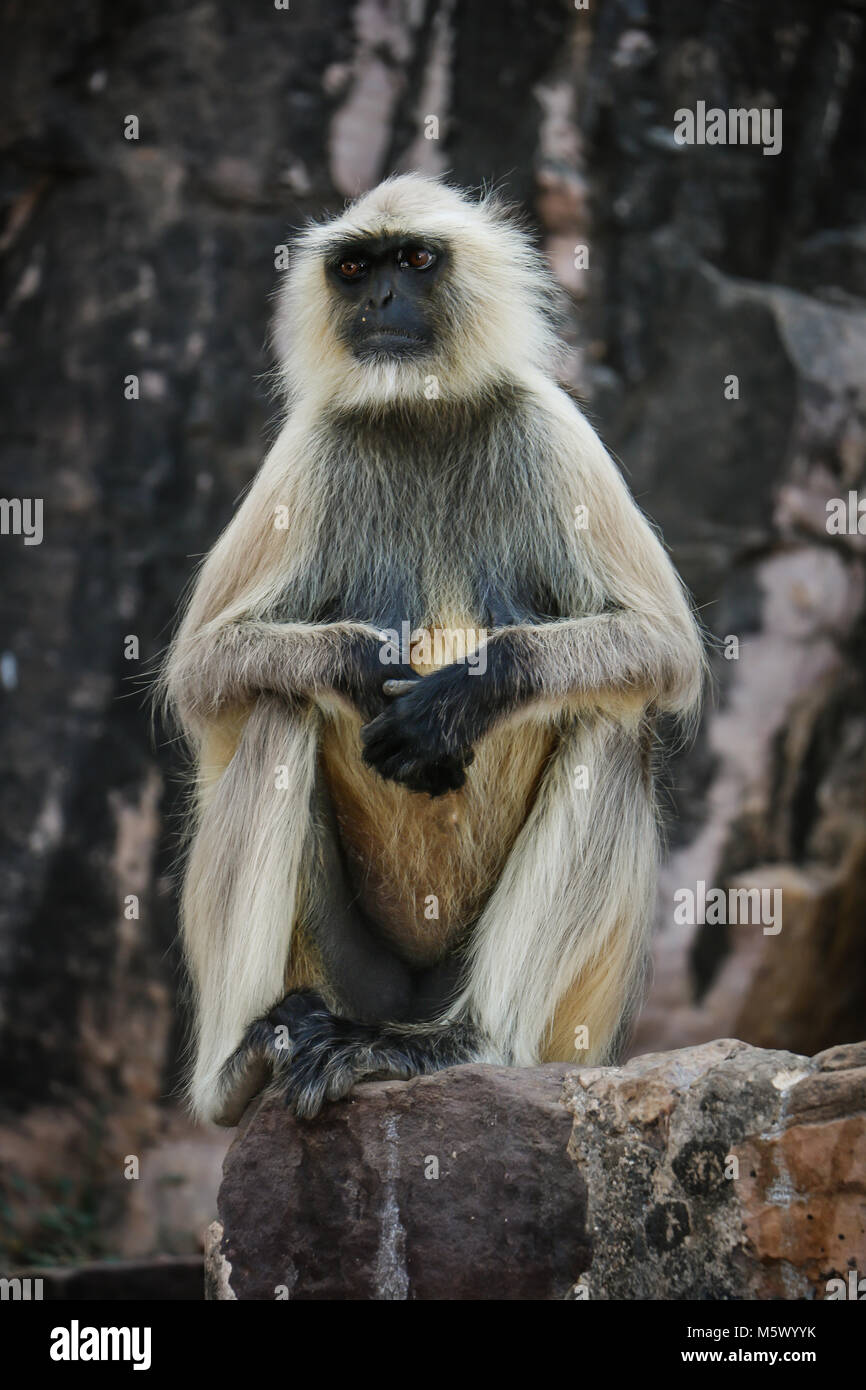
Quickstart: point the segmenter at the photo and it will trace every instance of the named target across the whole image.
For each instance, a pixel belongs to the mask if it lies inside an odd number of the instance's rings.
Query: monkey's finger
[[[412,679],[389,679],[383,683],[382,689],[384,693],[390,696],[397,696],[402,695],[414,689],[418,682]]]
[[[393,727],[393,719],[391,711],[387,710],[373,719],[361,728],[360,733],[361,741],[365,748],[369,748],[371,744],[381,740],[384,731]]]

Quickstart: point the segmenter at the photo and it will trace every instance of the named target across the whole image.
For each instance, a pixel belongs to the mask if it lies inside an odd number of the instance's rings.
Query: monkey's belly
[[[549,726],[529,721],[518,726],[496,730],[479,742],[463,788],[439,798],[412,792],[381,777],[361,762],[360,719],[346,715],[327,720],[322,743],[323,770],[336,808],[342,841],[361,906],[404,958],[420,965],[432,963],[472,924],[498,880],[516,838],[534,802],[543,768],[556,739]]]

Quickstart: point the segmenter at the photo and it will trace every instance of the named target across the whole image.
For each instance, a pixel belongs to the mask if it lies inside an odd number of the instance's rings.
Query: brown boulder
[[[827,1280],[866,1266],[866,1044],[834,1048],[812,1059],[722,1040],[689,1049],[635,1058],[622,1068],[571,1069],[558,1063],[528,1070],[467,1065],[415,1080],[368,1083],[312,1121],[298,1121],[272,1100],[252,1106],[227,1157],[219,1201],[220,1223],[210,1230],[208,1269],[210,1297],[244,1299],[821,1299]]]
[[[575,1258],[586,1258],[584,1186],[566,1151],[572,1122],[561,1098],[566,1067],[551,1065],[522,1071],[469,1065],[408,1082],[376,1082],[359,1087],[348,1102],[332,1105],[315,1121],[295,1121],[279,1104],[261,1103],[227,1155],[221,1192],[222,1255],[231,1267],[227,1283],[236,1298],[459,1299],[501,1298],[548,1299],[562,1296],[572,1281]]]

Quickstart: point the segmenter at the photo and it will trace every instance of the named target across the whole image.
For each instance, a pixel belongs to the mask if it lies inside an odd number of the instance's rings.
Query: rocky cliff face
[[[211,1229],[207,1261],[209,1297],[220,1299],[824,1299],[829,1282],[866,1263],[866,1046],[832,1049],[812,1059],[723,1039],[684,1051],[640,1057],[624,1067],[568,1071],[555,1065],[519,1070],[466,1066],[414,1081],[368,1083],[312,1121],[295,1121],[279,1103],[254,1106],[226,1159],[217,1223]]]
[[[572,303],[570,376],[668,541],[713,633],[739,637],[738,660],[716,659],[719,694],[696,748],[669,767],[672,858],[660,899],[656,979],[634,1048],[676,1047],[723,1033],[808,1053],[866,1032],[861,870],[864,856],[863,537],[827,537],[825,498],[863,486],[866,276],[862,5],[781,0],[750,7],[605,0],[581,12],[566,0],[501,0],[492,26],[483,5],[335,0],[311,8],[77,0],[59,25],[55,6],[35,0],[6,14],[0,54],[0,142],[9,171],[2,188],[3,497],[44,499],[43,544],[0,535],[0,758],[0,988],[6,1177],[2,1240],[15,1258],[190,1247],[192,1228],[177,1229],[178,1195],[196,1190],[203,1145],[213,1161],[222,1139],[191,1139],[172,1109],[180,1053],[174,937],[179,756],[171,744],[152,742],[141,689],[167,638],[177,597],[259,463],[271,425],[265,340],[276,248],[299,222],[396,169],[448,170],[459,183],[500,180],[526,209]],[[779,937],[739,928],[677,926],[671,894],[698,881],[784,885],[785,925]],[[698,102],[783,109],[783,150],[774,157],[750,147],[676,147],[672,113]],[[161,1198],[128,1227],[124,1158],[163,1149],[147,1166]],[[138,117],[138,139],[125,139],[128,115]]]
[[[632,1050],[677,1046],[723,1033],[806,1052],[864,1034],[864,913],[855,901],[864,847],[866,721],[862,535],[828,536],[826,502],[863,487],[866,339],[861,258],[862,198],[852,192],[862,165],[863,115],[852,102],[850,80],[864,63],[862,8],[771,5],[748,11],[712,6],[690,12],[626,6],[604,7],[578,88],[576,157],[573,162],[573,240],[589,242],[591,272],[586,283],[577,379],[585,384],[608,442],[622,458],[634,491],[661,526],[717,645],[713,662],[716,689],[696,748],[669,767],[673,852],[661,885],[654,983]],[[782,112],[782,152],[774,157],[738,146],[675,147],[670,135],[672,113],[701,101],[726,109],[758,105]],[[749,926],[676,923],[673,893],[701,882],[724,889],[752,886],[782,891],[784,927],[774,936]],[[587,236],[578,235],[580,211],[589,206]]]

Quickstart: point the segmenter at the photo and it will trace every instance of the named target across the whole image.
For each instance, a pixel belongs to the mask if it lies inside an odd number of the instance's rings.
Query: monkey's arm
[[[365,621],[287,622],[269,620],[270,615],[297,581],[296,558],[304,537],[316,528],[309,512],[308,481],[303,462],[311,421],[299,411],[288,419],[242,504],[200,568],[182,623],[174,639],[159,685],[166,707],[172,709],[188,733],[198,740],[209,723],[234,708],[248,706],[261,695],[317,702],[338,694],[371,718],[388,703],[381,693],[382,682],[394,673],[411,679],[412,671],[385,666],[379,661],[382,639],[376,628]],[[292,516],[292,528],[283,532],[275,527],[275,512],[281,510]]]
[[[492,632],[486,644],[486,669],[481,673],[466,664],[448,665],[412,687],[402,686],[392,705],[362,730],[365,761],[386,777],[435,795],[443,788],[430,784],[429,767],[457,769],[445,791],[463,784],[473,745],[497,723],[517,715],[535,705],[565,709],[606,708],[620,718],[651,706],[686,717],[698,704],[704,663],[697,629],[684,599],[675,591],[669,611],[621,609],[587,617],[535,625],[523,624]]]
[[[311,624],[244,619],[209,624],[186,641],[174,662],[170,677],[172,699],[186,725],[211,719],[229,708],[245,705],[262,693],[316,700],[335,694],[344,697],[370,719],[386,706],[381,687],[386,679],[397,675],[410,680],[414,674],[407,668],[384,664],[380,659],[383,638],[375,628],[360,622]]]
[[[513,716],[535,702],[575,708],[586,706],[613,708],[618,715],[654,703],[658,708],[685,714],[696,699],[695,683],[701,664],[692,652],[687,631],[658,629],[641,616],[629,613],[613,613],[580,619],[502,629],[490,635],[486,649],[487,665],[482,675],[463,663],[445,667],[397,696],[392,706],[363,729],[364,759],[386,777],[436,794],[427,784],[427,767],[448,761],[461,770],[471,761],[471,748],[498,722]],[[465,779],[461,771],[445,790],[461,785]]]

